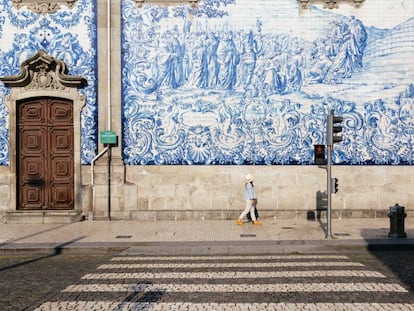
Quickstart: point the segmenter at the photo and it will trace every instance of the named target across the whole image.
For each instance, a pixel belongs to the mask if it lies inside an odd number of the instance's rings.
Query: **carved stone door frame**
[[[46,97],[50,97],[66,99],[73,102],[74,150],[74,193],[75,203],[74,210],[82,211],[81,200],[81,123],[81,111],[85,104],[85,97],[79,93],[78,88],[86,85],[86,80],[82,77],[66,75],[67,72],[65,63],[48,55],[44,50],[39,50],[37,54],[22,63],[20,67],[21,71],[19,75],[2,77],[0,79],[7,86],[11,87],[11,93],[5,99],[5,104],[9,112],[9,155],[10,159],[9,172],[10,196],[9,207],[9,211],[16,211],[17,205],[17,178],[16,174],[17,162],[17,149],[16,142],[17,130],[16,125],[17,105],[19,101],[31,98]]]

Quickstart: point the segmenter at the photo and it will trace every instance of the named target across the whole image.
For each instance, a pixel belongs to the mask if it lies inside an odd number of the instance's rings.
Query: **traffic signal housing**
[[[331,193],[337,193],[338,191],[338,178],[331,178]]]
[[[325,145],[314,145],[314,161],[315,165],[324,165],[326,164],[325,153]]]
[[[327,123],[327,145],[331,146],[335,143],[341,142],[343,140],[342,133],[343,128],[341,124],[343,121],[343,117],[334,115],[334,110],[332,109],[329,114],[328,116]]]

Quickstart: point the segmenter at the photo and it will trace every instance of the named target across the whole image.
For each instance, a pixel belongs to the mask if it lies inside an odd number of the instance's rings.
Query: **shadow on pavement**
[[[85,238],[85,236],[83,236],[72,240],[65,243],[60,244],[54,247],[54,250],[52,254],[50,254],[22,262],[7,266],[3,267],[0,267],[0,272],[29,264],[42,260],[56,256],[62,253],[63,248],[67,246]]]
[[[379,228],[377,229],[361,229],[361,234],[366,240],[368,245],[367,249],[369,253],[382,263],[386,270],[390,271],[394,277],[398,278],[405,286],[408,289],[412,292],[414,292],[414,242],[412,242],[410,238],[414,237],[414,229],[406,230],[407,238],[393,238],[388,236],[391,235],[390,228]]]
[[[56,226],[42,231],[36,232],[32,234],[21,237],[15,239],[11,239],[5,242],[1,243],[0,242],[0,247],[5,246],[9,244],[29,238],[46,233],[59,229],[63,228],[64,227],[72,225],[70,224],[64,224],[62,225]]]

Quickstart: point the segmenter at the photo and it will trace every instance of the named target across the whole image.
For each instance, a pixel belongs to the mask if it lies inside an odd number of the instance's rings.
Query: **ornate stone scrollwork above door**
[[[46,15],[44,14],[49,14],[57,12],[61,8],[62,4],[71,9],[75,6],[77,0],[50,0],[46,1],[26,0],[11,0],[15,9],[19,9],[25,6],[30,10],[36,13]]]
[[[39,90],[62,91],[68,88],[76,88],[85,86],[87,82],[85,78],[77,76],[72,76],[67,74],[67,68],[64,62],[49,55],[43,50],[39,50],[37,54],[22,63],[20,67],[21,71],[19,75],[13,76],[8,76],[0,77],[0,81],[9,86],[14,87],[22,87],[26,90],[32,90],[36,91]]]

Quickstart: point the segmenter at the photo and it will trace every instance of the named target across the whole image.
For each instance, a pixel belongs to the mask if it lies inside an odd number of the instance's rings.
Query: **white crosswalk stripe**
[[[149,292],[153,291],[172,292],[260,292],[325,292],[329,291],[334,292],[357,291],[366,292],[377,292],[381,291],[386,292],[409,292],[399,284],[375,283],[296,283],[294,284],[98,284],[72,285],[63,290],[65,292],[125,292],[129,291],[136,292]]]
[[[111,258],[111,263],[101,265],[93,272],[84,275],[77,283],[69,285],[61,291],[62,296],[56,301],[48,301],[39,306],[35,311],[56,310],[93,311],[97,310],[132,311],[164,311],[177,310],[182,311],[300,311],[351,311],[362,310],[367,311],[406,310],[414,311],[414,304],[402,303],[395,299],[396,295],[407,295],[410,291],[400,284],[388,280],[384,274],[369,269],[361,263],[351,261],[348,257],[340,255],[269,255],[265,256],[118,256]],[[375,296],[369,303],[363,293]],[[387,301],[388,297],[394,299],[392,303]]]
[[[386,277],[382,274],[376,271],[358,270],[349,271],[351,270],[314,270],[312,271],[249,271],[243,272],[239,271],[229,272],[179,272],[153,273],[149,272],[137,273],[95,273],[87,274],[81,278],[84,279],[161,279],[179,278],[198,279],[221,279],[228,278],[232,279],[245,278],[251,278],[255,279],[260,278],[302,278],[325,277],[361,277],[384,278]]]
[[[252,266],[252,262],[246,262],[244,263],[177,263],[165,264],[167,263],[159,264],[107,264],[99,266],[98,269],[139,269],[144,268],[148,269],[163,268],[247,268]],[[257,268],[269,267],[274,268],[301,267],[362,267],[363,264],[355,262],[344,262],[281,262],[261,263],[255,262],[254,265]]]
[[[109,310],[122,311],[170,311],[174,310],[183,311],[242,311],[246,310],[251,311],[347,311],[413,311],[414,307],[412,304],[396,303],[266,303],[188,303],[184,302],[168,303],[138,302],[140,303],[122,302],[92,301],[80,301],[76,302],[70,301],[64,301],[60,302],[48,302],[43,304],[34,311],[64,310],[79,311]]]

